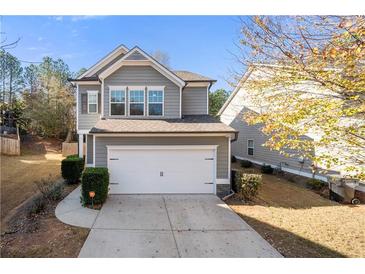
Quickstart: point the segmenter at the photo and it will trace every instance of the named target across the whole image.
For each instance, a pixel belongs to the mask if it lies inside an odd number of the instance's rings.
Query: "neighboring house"
[[[94,167],[108,167],[110,175],[110,193],[214,193],[220,196],[228,194],[230,190],[230,158],[231,142],[236,138],[236,131],[231,127],[208,115],[208,92],[215,80],[187,71],[173,71],[165,67],[138,47],[129,50],[123,45],[114,50],[76,79],[69,79],[77,87],[77,132],[79,136],[79,156],[86,156],[86,165]]]
[[[257,76],[260,72],[256,73],[255,69],[251,68],[247,72],[242,78],[235,89],[222,107],[218,113],[221,121],[227,125],[232,127],[239,132],[237,139],[232,145],[232,155],[241,160],[249,160],[254,163],[261,165],[267,164],[276,168],[280,168],[284,171],[295,174],[307,177],[312,177],[312,162],[308,159],[304,159],[299,156],[294,156],[301,154],[294,151],[286,151],[294,157],[287,157],[276,150],[272,150],[264,145],[268,138],[265,134],[262,133],[260,125],[249,125],[244,121],[243,116],[246,111],[259,111],[249,101],[247,94],[247,87],[245,84],[250,78]],[[339,174],[344,167],[338,167],[324,172],[318,172],[315,177],[322,180],[327,181],[327,175]],[[301,138],[312,139],[319,137],[313,134],[309,134]],[[313,148],[313,153],[317,153],[325,152],[323,148]],[[324,171],[325,167],[319,167],[319,171]]]

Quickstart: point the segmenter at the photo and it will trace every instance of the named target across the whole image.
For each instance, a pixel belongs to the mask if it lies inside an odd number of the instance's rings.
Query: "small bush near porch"
[[[89,167],[84,170],[81,181],[82,185],[82,200],[85,205],[100,204],[104,203],[106,199],[108,194],[109,182],[109,176],[108,169],[99,167],[93,168],[94,167]],[[95,195],[92,199],[90,196],[90,192],[94,192]]]

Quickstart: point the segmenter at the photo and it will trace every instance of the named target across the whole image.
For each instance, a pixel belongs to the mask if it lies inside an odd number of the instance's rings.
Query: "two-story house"
[[[208,97],[210,88],[215,80],[187,71],[172,71],[161,64],[138,47],[129,50],[123,45],[114,50],[76,79],[71,79],[77,90],[77,132],[79,136],[79,156],[85,156],[87,166],[100,167],[107,167],[110,174],[110,193],[214,193],[220,196],[228,194],[230,187],[230,170],[231,142],[235,140],[236,132],[233,128],[208,115],[209,111]]]

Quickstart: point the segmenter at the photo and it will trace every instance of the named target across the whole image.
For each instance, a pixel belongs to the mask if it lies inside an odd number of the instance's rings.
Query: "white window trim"
[[[144,86],[128,86],[128,116],[131,117],[141,117],[146,116],[145,110],[146,106],[146,87]],[[130,96],[130,92],[136,90],[143,90],[143,95],[144,93],[143,100],[144,98],[143,105],[143,115],[131,115],[130,112],[130,103],[131,105]]]
[[[163,117],[164,115],[164,103],[165,99],[164,97],[165,93],[164,88],[165,90],[165,86],[147,86],[147,116],[152,117]],[[162,115],[150,115],[149,112],[149,104],[161,104],[161,102],[149,102],[149,93],[151,90],[156,91],[162,91]]]
[[[109,116],[120,117],[125,117],[127,114],[126,98],[127,92],[127,87],[125,86],[109,86]],[[112,105],[111,98],[111,92],[114,90],[123,90],[124,92],[124,102],[125,106],[124,115],[112,115],[111,112],[111,103]],[[120,103],[124,103],[122,102],[117,102]]]
[[[87,110],[88,114],[98,114],[98,90],[88,90],[87,93]],[[89,96],[92,95],[96,95],[96,111],[94,112],[90,112],[89,107]]]
[[[254,156],[254,141],[253,139],[248,139],[247,142],[247,155],[250,156]],[[248,148],[252,148],[253,152],[253,154],[251,155],[250,155],[248,150],[250,149]],[[252,141],[252,147],[249,147],[249,141]]]

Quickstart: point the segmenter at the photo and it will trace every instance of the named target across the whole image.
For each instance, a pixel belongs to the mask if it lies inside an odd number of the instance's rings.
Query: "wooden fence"
[[[62,155],[65,156],[71,155],[78,154],[78,143],[67,143],[63,142],[62,145]]]
[[[20,141],[19,134],[17,138],[11,138],[4,136],[0,136],[0,152],[1,154],[10,155],[20,155]]]

